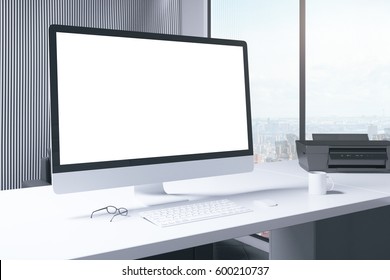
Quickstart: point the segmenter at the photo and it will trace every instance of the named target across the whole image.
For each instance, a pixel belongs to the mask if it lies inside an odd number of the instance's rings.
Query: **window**
[[[210,21],[211,27],[211,37],[245,40],[248,44],[252,114],[255,162],[267,162],[296,158],[295,142],[298,138],[299,130],[299,1],[285,0],[274,1],[270,0],[211,0],[211,17]]]
[[[388,107],[390,100],[390,1],[378,0],[312,0],[306,2],[306,139],[311,139],[313,133],[368,133],[370,138],[374,140],[390,139],[390,111]]]

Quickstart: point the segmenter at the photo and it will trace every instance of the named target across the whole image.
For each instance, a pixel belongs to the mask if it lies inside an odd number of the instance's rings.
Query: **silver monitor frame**
[[[52,25],[49,30],[50,58],[51,103],[52,131],[52,183],[54,191],[59,194],[136,185],[160,184],[162,182],[245,172],[253,171],[253,149],[250,104],[247,47],[245,42],[241,41],[182,36],[169,35],[113,30],[56,25]],[[245,81],[245,89],[248,148],[244,150],[178,156],[120,161],[90,163],[82,164],[61,165],[59,158],[59,128],[58,105],[58,91],[56,49],[56,32],[63,32],[100,35],[176,41],[183,42],[192,42],[206,44],[217,44],[237,46],[242,47],[243,53]]]

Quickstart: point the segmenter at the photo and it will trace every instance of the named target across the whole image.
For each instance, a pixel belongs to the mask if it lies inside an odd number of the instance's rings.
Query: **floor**
[[[236,240],[232,239],[233,240],[228,240],[220,242],[214,244],[214,259],[219,260],[269,260],[268,253],[262,251],[258,249],[240,242]]]

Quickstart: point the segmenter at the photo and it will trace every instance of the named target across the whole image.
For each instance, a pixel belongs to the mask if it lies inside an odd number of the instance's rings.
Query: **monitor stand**
[[[181,195],[167,194],[164,188],[163,183],[155,183],[157,184],[152,184],[138,185],[134,186],[134,195],[137,201],[141,203],[146,206],[152,206],[173,203],[189,201],[186,197]]]

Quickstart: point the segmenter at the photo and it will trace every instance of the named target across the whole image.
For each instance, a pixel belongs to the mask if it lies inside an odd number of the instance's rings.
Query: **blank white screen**
[[[248,149],[248,141],[243,54],[242,47],[205,44],[78,34],[57,33],[57,44],[60,164],[70,164],[181,155],[242,150]]]

